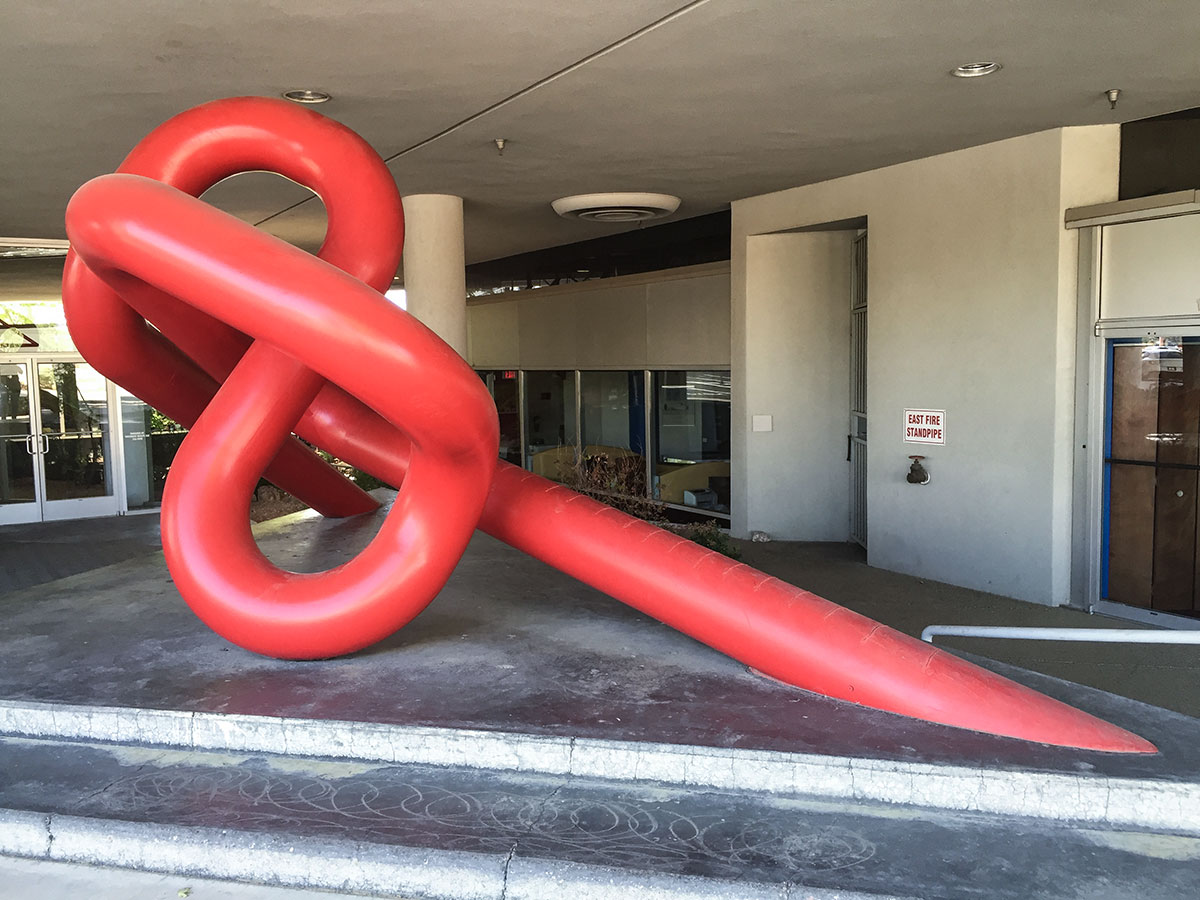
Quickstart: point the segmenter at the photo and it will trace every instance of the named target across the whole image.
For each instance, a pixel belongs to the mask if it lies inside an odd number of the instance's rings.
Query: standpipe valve
[[[913,461],[907,474],[906,479],[909,483],[923,485],[928,483],[930,479],[929,473],[920,462],[926,457],[919,455],[914,455],[907,457]]]

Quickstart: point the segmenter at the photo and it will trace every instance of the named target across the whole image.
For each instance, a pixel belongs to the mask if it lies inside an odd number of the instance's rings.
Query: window
[[[494,400],[498,412],[500,433],[499,438],[499,458],[519,466],[521,462],[521,449],[518,371],[514,370],[478,371]]]
[[[580,373],[581,464],[590,486],[629,496],[646,496],[646,437],[645,378],[643,370],[633,371],[586,371]]]
[[[524,373],[525,393],[526,468],[538,475],[560,482],[565,480],[567,470],[574,465],[577,439],[576,390],[576,372],[562,370],[558,371],[528,371]]]
[[[127,505],[128,510],[155,508],[161,504],[164,485],[175,455],[187,432],[183,427],[121,388],[118,393],[121,413]]]
[[[730,507],[730,408],[731,386],[729,372],[684,370],[653,372],[655,452],[652,461],[652,481],[656,500],[728,514]]]

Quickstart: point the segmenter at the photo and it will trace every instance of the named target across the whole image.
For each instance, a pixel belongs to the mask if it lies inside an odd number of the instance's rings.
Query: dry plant
[[[634,517],[659,524],[665,521],[662,504],[647,497],[645,459],[640,454],[615,458],[606,453],[584,455],[577,449],[574,462],[566,471],[564,483],[573,490]]]

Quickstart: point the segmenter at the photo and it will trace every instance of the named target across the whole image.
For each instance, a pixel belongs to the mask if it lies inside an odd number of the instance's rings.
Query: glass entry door
[[[5,355],[0,365],[0,524],[117,514],[119,504],[114,489],[109,421],[110,393],[108,382],[85,362],[63,358],[16,358]]]
[[[1200,370],[1200,338],[1156,337],[1108,341],[1108,408],[1104,463],[1105,506],[1102,598],[1119,603],[1192,617],[1200,616]]]
[[[41,520],[39,482],[36,476],[36,443],[30,386],[32,369],[29,360],[14,360],[0,357],[0,525]]]

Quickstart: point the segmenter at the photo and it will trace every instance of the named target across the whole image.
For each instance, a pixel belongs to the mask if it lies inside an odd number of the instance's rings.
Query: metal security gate
[[[850,464],[850,539],[867,547],[867,343],[867,234],[862,230],[854,240],[851,286],[850,376],[850,400],[848,450],[847,458]]]

